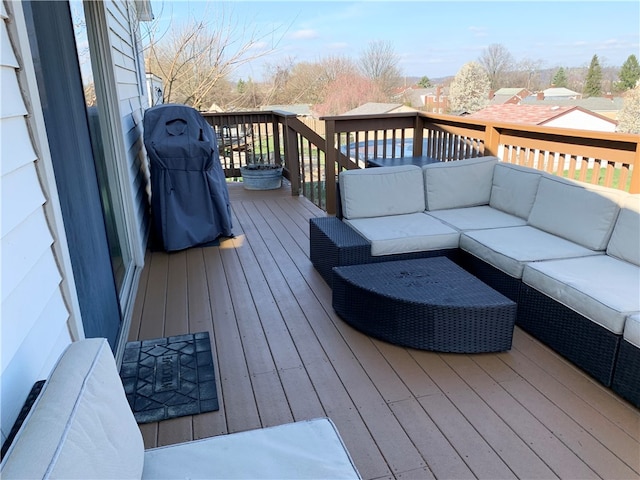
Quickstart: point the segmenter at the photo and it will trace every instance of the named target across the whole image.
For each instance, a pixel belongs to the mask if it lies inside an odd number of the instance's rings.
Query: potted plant
[[[247,154],[247,165],[240,167],[244,188],[248,190],[268,190],[281,188],[283,166],[270,162],[268,156],[266,160],[262,154]]]

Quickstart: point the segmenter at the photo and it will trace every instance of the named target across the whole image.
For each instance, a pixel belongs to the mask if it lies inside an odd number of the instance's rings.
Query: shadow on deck
[[[236,238],[223,240],[219,247],[195,248],[175,253],[148,252],[138,291],[129,340],[141,340],[207,330],[211,336],[221,410],[141,426],[146,448],[328,415],[335,422],[363,478],[638,478],[640,474],[640,412],[516,327],[512,351],[504,353],[471,355],[441,354],[398,347],[369,338],[340,321],[331,307],[331,291],[309,261],[308,219],[325,214],[302,197],[291,197],[289,187],[267,192],[246,192],[240,183],[229,185]]]

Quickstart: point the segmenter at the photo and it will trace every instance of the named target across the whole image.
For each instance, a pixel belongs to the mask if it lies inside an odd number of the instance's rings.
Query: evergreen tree
[[[422,88],[428,88],[432,86],[430,79],[426,76],[423,76],[418,83],[418,86]]]
[[[615,86],[621,91],[629,90],[635,87],[640,79],[640,65],[636,56],[631,54],[622,66],[619,72],[619,77],[620,81]]]
[[[583,94],[586,97],[598,97],[602,95],[602,77],[603,79],[602,69],[599,63],[597,55],[592,56],[591,63],[586,76]]]
[[[552,82],[553,86],[558,87],[568,87],[568,80],[567,75],[565,71],[562,67],[560,67],[554,76],[552,80]]]
[[[488,98],[490,87],[490,81],[487,73],[483,66],[475,62],[469,62],[463,66],[454,78],[450,86],[449,95],[452,111],[464,111],[469,113],[473,113],[485,107],[488,103]]]

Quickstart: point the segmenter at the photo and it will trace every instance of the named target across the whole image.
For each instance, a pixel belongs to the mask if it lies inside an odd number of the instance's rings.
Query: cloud
[[[319,36],[318,32],[312,29],[302,29],[294,32],[290,35],[291,40],[292,39],[299,40],[312,39],[316,38]]]
[[[471,26],[468,29],[471,34],[476,37],[483,37],[487,36],[487,31],[485,27],[481,27]]]

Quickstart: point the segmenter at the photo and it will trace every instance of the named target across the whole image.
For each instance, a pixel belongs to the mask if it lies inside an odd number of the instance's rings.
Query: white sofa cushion
[[[142,479],[164,480],[183,478],[199,479],[262,478],[285,479],[360,479],[359,475],[334,425],[329,419],[324,418],[219,436],[196,441],[146,450]]]
[[[421,168],[412,164],[406,166],[384,167],[350,170],[342,171],[339,175],[339,183],[343,216],[347,219],[397,215],[420,212],[425,211],[424,186]]]
[[[377,256],[454,248],[458,248],[460,232],[446,225],[438,220],[423,213],[406,214],[384,217],[353,219],[344,221],[371,242],[371,255]]]
[[[493,180],[489,204],[490,206],[524,219],[527,219],[531,211],[535,199],[542,173],[538,170],[508,163],[500,162],[494,168]]]
[[[462,233],[460,239],[460,248],[468,252],[513,277],[520,279],[526,263],[541,260],[580,257],[594,255],[604,255],[600,252],[597,252],[530,226],[515,227],[468,231]]]
[[[523,282],[600,325],[613,333],[622,335],[626,318],[630,312],[640,311],[640,267],[606,255],[596,255],[589,257],[537,262],[526,265],[523,274]]]
[[[71,344],[60,358],[3,461],[1,473],[2,478],[126,479],[140,478],[143,469],[144,447],[141,434],[127,400],[112,353],[105,339],[88,339]]]
[[[629,195],[624,202],[613,230],[607,249],[607,254],[621,259],[627,261],[636,265],[640,265],[640,195]]]
[[[623,192],[571,181],[546,175],[541,178],[535,201],[528,219],[528,223],[533,226],[577,243],[593,250],[605,251],[620,208]]]
[[[625,325],[624,330],[623,337],[626,341],[630,343],[636,347],[640,348],[640,312],[628,316],[625,321]]]
[[[488,205],[490,199],[494,166],[498,163],[499,158],[490,156],[469,159],[429,164],[423,167],[426,201],[426,207],[428,211],[483,205]]]
[[[526,221],[522,218],[512,215],[486,205],[479,206],[431,211],[426,214],[436,218],[459,230],[473,230],[491,228],[499,228],[526,225]]]

